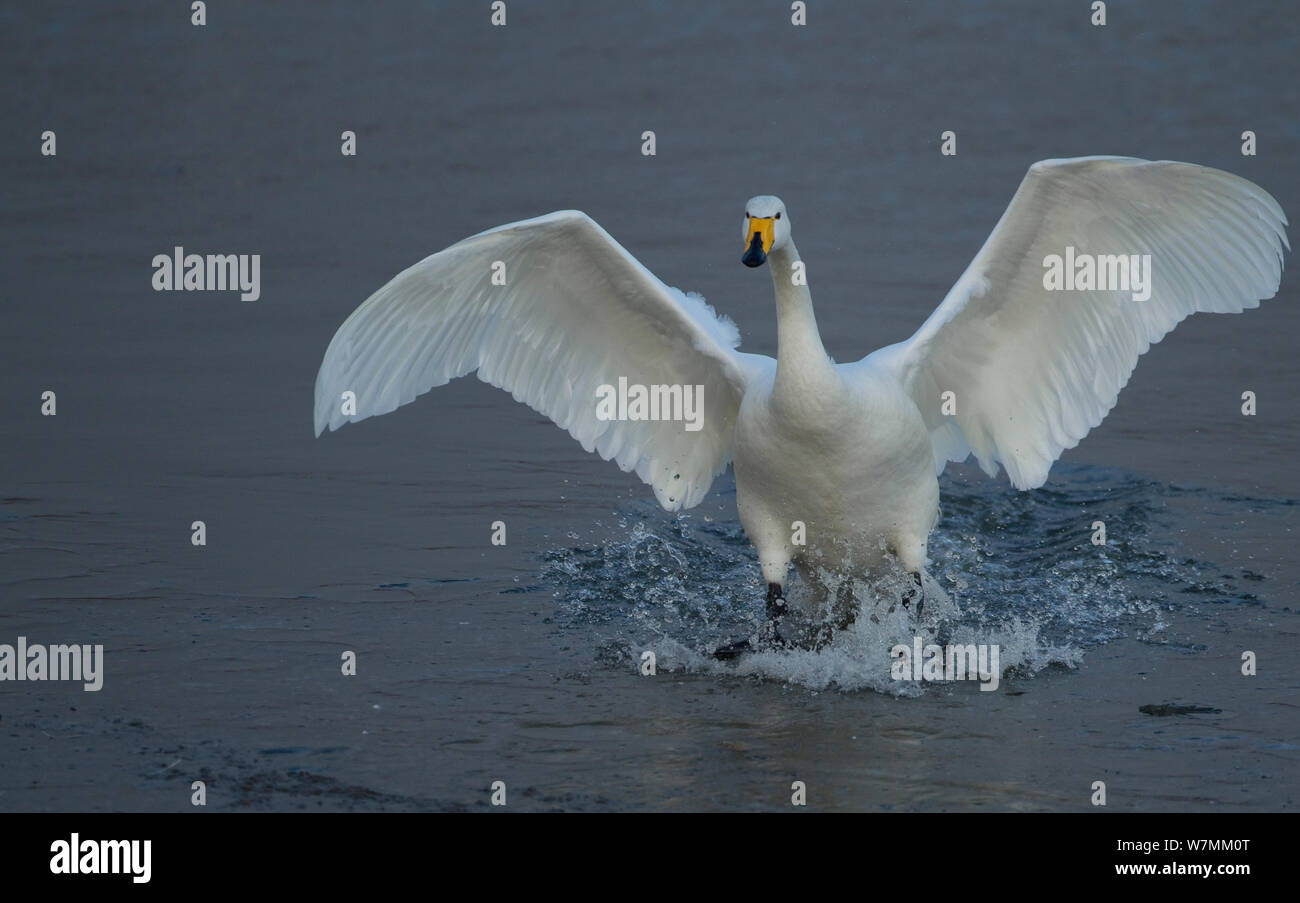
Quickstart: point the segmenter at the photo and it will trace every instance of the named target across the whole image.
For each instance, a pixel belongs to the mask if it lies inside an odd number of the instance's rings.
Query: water
[[[645,649],[655,651],[657,667],[714,674],[741,673],[795,683],[813,689],[870,690],[913,696],[926,684],[893,679],[888,651],[898,642],[910,647],[919,630],[931,641],[999,645],[1003,672],[1026,678],[1051,667],[1076,668],[1090,649],[1122,636],[1164,645],[1165,613],[1199,613],[1192,600],[1215,605],[1260,606],[1250,586],[1264,578],[1248,569],[1232,575],[1212,563],[1188,558],[1167,534],[1174,519],[1169,505],[1193,496],[1230,509],[1243,503],[1268,507],[1293,503],[1221,497],[1169,486],[1101,467],[1061,467],[1050,489],[1033,495],[1014,493],[989,480],[944,479],[943,517],[931,540],[927,609],[919,620],[893,604],[902,597],[898,586],[861,586],[858,597],[870,600],[873,588],[886,598],[863,603],[865,615],[826,649],[771,652],[747,656],[738,667],[716,661],[711,651],[735,638],[753,636],[764,617],[757,557],[738,522],[684,513],[668,521],[649,503],[625,508],[612,518],[623,536],[595,545],[553,550],[546,555],[542,581],[554,591],[566,629],[582,633],[609,666],[635,667]],[[1100,545],[1093,542],[1097,520],[1121,532]],[[790,591],[792,602],[801,595],[797,580]]]
[[[1112,810],[1294,809],[1300,796],[1296,529],[1300,443],[1299,298],[1292,266],[1276,299],[1239,317],[1192,317],[1145,355],[1114,411],[1030,494],[950,465],[931,551],[934,586],[954,607],[934,631],[1002,646],[1006,670],[993,693],[970,681],[900,685],[888,672],[888,645],[913,625],[865,618],[828,650],[715,662],[707,650],[756,627],[763,591],[725,473],[703,503],[679,519],[656,509],[648,490],[494,388],[462,379],[392,414],[313,438],[312,381],[332,332],[373,289],[416,260],[480,229],[561,208],[583,208],[668,283],[701,293],[740,327],[745,351],[775,351],[770,276],[739,265],[738,228],[745,198],[770,191],[787,202],[829,353],[846,362],[910,334],[937,304],[983,242],[1033,160],[1108,152],[1202,162],[1257,180],[1293,217],[1300,211],[1300,50],[1296,21],[1263,0],[1110,6],[1111,25],[1091,28],[1087,3],[811,4],[806,30],[746,3],[511,3],[507,29],[490,28],[485,5],[333,2],[210,5],[206,30],[188,25],[188,8],[157,0],[90,12],[80,3],[7,4],[0,11],[4,80],[0,248],[5,264],[0,356],[0,639],[105,644],[105,688],[93,694],[65,684],[0,684],[0,810],[190,810],[191,781],[207,781],[210,809],[487,809],[491,782],[506,781],[512,810],[787,810],[796,779],[817,811],[1090,810],[1091,783],[1106,780]],[[151,291],[151,258],[178,244],[199,253],[261,253],[262,297]],[[44,129],[58,131],[58,157],[36,153]],[[42,391],[58,392],[58,416],[39,416]],[[341,130],[357,131],[357,157],[339,154]],[[958,156],[937,153],[945,129],[958,132]],[[1244,129],[1258,133],[1258,156],[1240,155]],[[1258,416],[1240,416],[1244,390],[1258,393]],[[657,131],[657,156],[639,154],[644,129]],[[641,676],[643,650],[658,652],[658,674]],[[190,545],[192,521],[207,523],[208,545]],[[489,543],[495,520],[508,524],[507,546]],[[1106,522],[1107,545],[1091,545],[1092,521]],[[340,673],[345,651],[357,653],[356,677]]]

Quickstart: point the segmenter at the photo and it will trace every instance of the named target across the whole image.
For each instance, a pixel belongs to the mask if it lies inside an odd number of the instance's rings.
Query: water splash
[[[622,538],[547,552],[541,579],[554,589],[564,629],[589,632],[603,664],[628,668],[647,648],[655,651],[658,668],[773,678],[813,688],[870,689],[897,695],[919,695],[924,685],[892,679],[889,650],[898,642],[910,647],[916,635],[928,642],[998,644],[1002,670],[1023,679],[1051,667],[1075,668],[1089,649],[1127,634],[1152,643],[1168,625],[1165,616],[1189,596],[1250,605],[1258,601],[1217,576],[1221,569],[1179,554],[1169,501],[1181,495],[1205,496],[1204,489],[1180,489],[1106,468],[1059,466],[1048,489],[1018,494],[996,481],[944,477],[942,516],[931,538],[924,616],[919,621],[898,603],[907,587],[899,581],[854,586],[863,614],[823,650],[752,653],[733,663],[716,662],[711,653],[719,645],[756,634],[763,617],[764,588],[755,553],[738,522],[718,522],[699,514],[666,515],[650,502],[633,504],[617,514]],[[1094,546],[1092,524],[1099,520],[1108,525],[1107,543]],[[796,579],[788,589],[793,603],[808,591]]]

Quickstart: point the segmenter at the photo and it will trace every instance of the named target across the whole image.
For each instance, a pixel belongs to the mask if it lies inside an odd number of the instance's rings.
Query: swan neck
[[[795,265],[800,259],[793,242],[787,242],[782,248],[773,250],[767,259],[772,271],[777,307],[778,331],[778,351],[777,390],[784,388],[796,394],[814,389],[817,381],[831,378],[833,369],[822,343],[813,310],[811,295],[801,267],[797,270]]]

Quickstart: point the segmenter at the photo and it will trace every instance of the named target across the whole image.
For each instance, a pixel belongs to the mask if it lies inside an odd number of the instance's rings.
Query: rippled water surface
[[[489,786],[506,781],[512,810],[788,810],[795,779],[815,811],[1090,810],[1093,781],[1107,782],[1111,810],[1295,809],[1300,803],[1300,568],[1296,554],[1300,442],[1300,297],[1293,259],[1277,298],[1240,316],[1193,316],[1144,356],[1112,413],[1029,494],[956,465],[945,473],[923,622],[877,601],[829,648],[715,661],[713,648],[756,631],[765,593],[725,473],[702,504],[679,517],[661,512],[641,482],[588,454],[544,418],[470,377],[393,412],[315,439],[312,383],[330,337],[353,309],[396,272],[474,232],[562,208],[584,209],[666,283],[699,293],[738,325],[746,352],[776,352],[771,274],[741,266],[738,228],[745,198],[771,192],[786,201],[828,353],[845,362],[912,334],[968,265],[1036,159],[1122,153],[1214,165],[1255,181],[1300,216],[1300,46],[1296,20],[1266,0],[1112,4],[1110,25],[1093,29],[1083,2],[809,3],[807,27],[792,27],[788,2],[511,3],[509,27],[490,27],[486,4],[322,1],[209,5],[209,25],[190,27],[185,4],[150,0],[104,7],[54,0],[0,6],[5,203],[0,208],[4,320],[0,332],[0,642],[104,643],[104,689],[92,694],[62,683],[0,683],[0,810],[190,810],[191,781],[207,781],[210,809],[380,809],[489,811]],[[888,651],[918,634],[1001,647],[999,686],[893,681]],[[195,253],[261,254],[262,297],[152,290],[150,260],[180,245]],[[37,153],[45,129],[58,132],[57,157]],[[356,131],[357,156],[339,154],[342,130]],[[1258,155],[1241,155],[1242,130],[1258,133]],[[57,392],[57,417],[39,415],[43,392]],[[957,133],[957,156],[939,153],[944,131]],[[206,522],[207,546],[191,545],[193,521]],[[657,132],[656,156],[640,153],[644,130]],[[1259,397],[1255,416],[1239,410],[1246,390]],[[656,652],[656,675],[641,674],[643,652]],[[1092,545],[1093,521],[1105,522],[1106,545]]]

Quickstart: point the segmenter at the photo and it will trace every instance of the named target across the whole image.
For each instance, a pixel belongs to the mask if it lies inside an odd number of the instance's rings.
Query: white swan
[[[778,358],[739,352],[737,328],[699,298],[665,285],[581,211],[564,211],[491,229],[453,245],[402,272],[359,307],[340,327],[325,353],[315,391],[315,432],[390,411],[471,370],[557,422],[588,449],[640,476],[669,511],[698,505],[717,475],[733,460],[740,520],[757,550],[769,594],[764,642],[776,641],[790,565],[812,580],[822,568],[872,576],[896,561],[919,582],[938,509],[938,473],[972,453],[989,476],[1001,465],[1019,490],[1042,486],[1054,461],[1107,415],[1143,352],[1192,312],[1237,313],[1275,295],[1280,284],[1287,221],[1278,203],[1257,185],[1228,173],[1187,163],[1087,156],[1035,163],[979,253],[940,305],[911,338],[844,365],[832,362],[824,351],[784,205],[777,197],[757,196],[746,204],[743,262],[771,265],[778,319]],[[702,428],[691,430],[680,420],[602,420],[597,403],[601,387],[617,385],[621,376],[630,384],[702,386]],[[1148,297],[1139,300],[1133,284],[1047,291],[1045,276],[1050,255],[1150,255]],[[1106,259],[1110,283],[1129,274]]]

